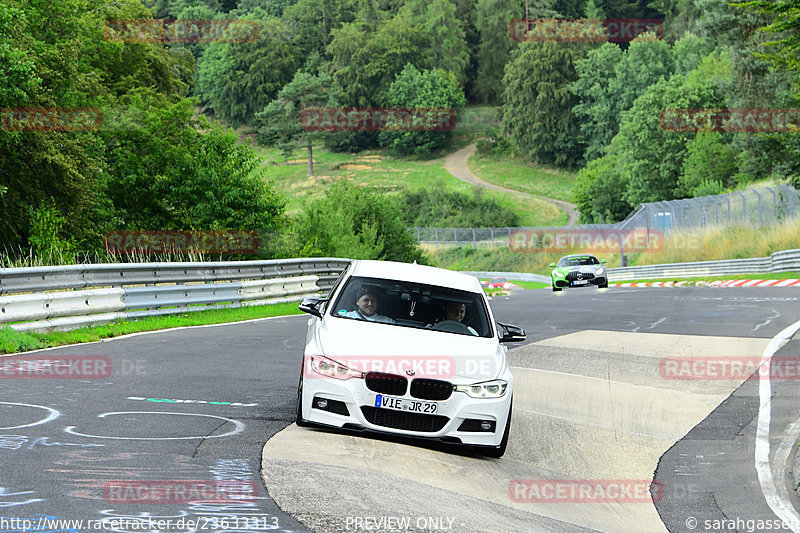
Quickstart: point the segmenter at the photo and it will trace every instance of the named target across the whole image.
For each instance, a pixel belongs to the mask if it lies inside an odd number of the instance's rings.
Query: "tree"
[[[573,194],[579,211],[581,223],[611,223],[623,220],[631,211],[634,206],[624,199],[623,194],[627,185],[627,177],[619,164],[617,143],[613,141],[606,155],[591,161],[579,171],[575,189]]]
[[[427,7],[422,27],[430,42],[424,51],[426,65],[435,65],[448,72],[452,72],[463,88],[467,81],[466,76],[470,58],[468,46],[465,33],[458,18],[455,4],[450,0],[432,0]]]
[[[574,62],[584,57],[588,47],[584,43],[524,42],[513,52],[505,71],[502,116],[503,130],[511,136],[518,148],[536,162],[575,168],[582,160],[585,143],[580,138],[579,123],[572,110],[579,100],[569,90],[569,85],[577,79]]]
[[[198,64],[198,93],[202,101],[213,109],[217,117],[226,120],[233,126],[252,123],[255,112],[262,110],[277,94],[282,87],[290,81],[300,62],[300,51],[285,37],[291,31],[280,19],[269,18],[259,21],[258,37],[251,41],[232,43],[217,43],[208,45]]]
[[[477,78],[475,82],[475,89],[476,95],[483,103],[497,103],[503,93],[502,80],[505,66],[515,45],[509,35],[509,25],[511,20],[524,18],[524,10],[518,0],[478,0],[476,10],[476,27],[480,37],[476,58],[477,64]]]
[[[631,205],[647,202],[673,199],[683,195],[679,181],[687,151],[687,145],[696,135],[690,131],[672,131],[661,123],[662,111],[673,109],[712,109],[724,107],[724,98],[719,89],[717,79],[725,76],[730,64],[721,54],[706,58],[700,67],[686,76],[674,75],[668,80],[661,80],[649,87],[634,103],[631,109],[624,115],[619,132],[619,164],[628,178],[624,198]]]
[[[698,132],[695,138],[687,144],[687,154],[684,162],[682,174],[679,178],[680,192],[688,196],[697,196],[699,192],[708,189],[703,184],[708,181],[718,182],[722,188],[734,186],[733,179],[737,171],[736,154],[733,148],[725,141],[720,133],[711,131],[712,132]]]
[[[330,89],[331,79],[326,73],[316,76],[299,70],[292,80],[278,94],[276,99],[269,103],[263,111],[256,114],[256,118],[263,124],[259,131],[259,142],[263,144],[277,144],[287,155],[298,145],[305,145],[307,149],[308,163],[308,176],[313,176],[313,142],[324,139],[327,135],[322,132],[307,131],[302,128],[301,113],[304,109],[314,107],[329,107],[337,105],[336,97]]]
[[[573,113],[581,119],[580,130],[586,140],[586,159],[590,161],[603,155],[607,146],[618,130],[619,112],[616,95],[612,88],[612,84],[616,77],[616,66],[623,61],[624,53],[620,47],[613,43],[605,43],[600,47],[590,51],[586,58],[576,61],[575,68],[578,78],[569,88],[580,99],[579,103],[573,107]]]
[[[201,230],[234,229],[262,232],[271,231],[284,224],[283,213],[285,201],[266,184],[258,171],[260,161],[248,146],[237,144],[237,136],[217,124],[212,125],[202,116],[195,115],[196,99],[187,99],[171,104],[152,92],[142,91],[127,97],[127,108],[137,109],[141,118],[138,127],[117,132],[113,138],[115,148],[108,154],[109,170],[109,195],[113,202],[118,226],[127,229]]]
[[[387,106],[394,108],[411,108],[458,109],[467,104],[462,90],[452,73],[435,70],[419,72],[412,64],[407,64],[400,74],[390,86],[386,99]],[[452,131],[388,131],[380,131],[379,140],[381,146],[390,147],[403,154],[427,154],[445,145],[452,136]]]

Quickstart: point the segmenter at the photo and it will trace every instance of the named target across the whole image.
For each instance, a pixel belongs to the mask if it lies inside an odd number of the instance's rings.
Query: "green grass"
[[[7,326],[0,328],[0,354],[27,351],[63,345],[98,341],[131,333],[167,329],[179,327],[225,323],[276,316],[300,314],[296,302],[266,305],[192,312],[180,315],[147,317],[97,326],[74,329],[69,331],[42,333],[16,331]]]
[[[477,154],[469,160],[469,167],[475,175],[488,182],[508,188],[546,197],[572,202],[572,191],[578,174],[556,169],[547,168],[518,158],[487,156],[481,156]]]
[[[355,185],[374,186],[392,194],[402,189],[417,190],[424,188],[442,188],[447,190],[473,194],[473,186],[456,179],[446,171],[441,157],[429,159],[415,158],[400,158],[387,151],[366,151],[359,154],[334,153],[322,148],[314,148],[315,176],[307,177],[306,153],[299,149],[288,158],[301,164],[288,165],[278,149],[259,146],[252,147],[263,160],[261,168],[265,169],[265,179],[273,185],[277,191],[288,198],[287,213],[291,216],[299,213],[305,200],[324,197],[326,186],[338,181],[347,181]],[[484,196],[496,199],[502,205],[516,212],[520,218],[520,225],[558,225],[566,223],[566,214],[546,202],[532,201],[511,194],[484,190]]]

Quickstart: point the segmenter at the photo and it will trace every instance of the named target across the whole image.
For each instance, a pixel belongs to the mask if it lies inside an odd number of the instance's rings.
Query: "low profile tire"
[[[479,451],[482,455],[493,458],[500,458],[505,454],[509,438],[513,403],[513,397],[510,403],[509,410],[505,430],[500,445],[496,447],[489,447],[481,448]]]
[[[608,284],[607,282],[598,286],[600,288],[608,288]]]
[[[563,289],[561,288],[559,288],[554,285],[552,287],[552,291],[555,292],[559,292]]]
[[[302,418],[302,409],[303,395],[302,386],[303,384],[302,373],[300,379],[298,386],[297,403],[295,423],[299,427],[312,427],[307,421]]]

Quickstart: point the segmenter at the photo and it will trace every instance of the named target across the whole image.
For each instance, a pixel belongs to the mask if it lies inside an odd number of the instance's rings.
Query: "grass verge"
[[[16,331],[7,326],[0,327],[0,354],[14,353],[64,345],[91,342],[132,333],[168,329],[179,327],[225,323],[276,316],[300,314],[296,302],[228,309],[218,309],[186,313],[180,315],[147,317],[60,332],[38,333]]]
[[[314,147],[315,176],[307,177],[306,152],[298,150],[286,161],[278,149],[254,145],[253,148],[263,161],[264,177],[279,193],[288,199],[287,214],[296,215],[301,211],[304,201],[324,197],[326,186],[339,181],[347,181],[355,185],[376,187],[388,193],[394,193],[404,189],[415,191],[425,188],[436,188],[473,195],[473,186],[456,179],[445,170],[443,157],[425,159],[412,157],[400,158],[385,150],[366,151],[359,154],[335,153],[322,148]],[[566,223],[567,215],[552,205],[543,201],[534,201],[498,191],[483,190],[484,196],[495,199],[502,205],[514,211],[520,218],[519,224],[524,226],[543,225],[561,225]]]
[[[572,202],[572,193],[578,173],[572,173],[539,165],[516,158],[474,155],[469,162],[469,167],[475,175],[488,182],[511,189],[565,201]]]

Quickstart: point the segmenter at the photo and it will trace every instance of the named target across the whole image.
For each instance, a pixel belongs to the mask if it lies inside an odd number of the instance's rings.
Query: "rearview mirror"
[[[550,263],[549,267],[550,265],[550,267],[554,267],[557,265],[554,263]]]
[[[607,263],[607,260],[606,259],[602,259],[601,262],[603,263]]]
[[[302,311],[318,317],[322,319],[322,311],[321,311],[323,304],[327,302],[327,299],[321,298],[307,297],[302,300],[298,307]]]
[[[501,335],[500,342],[522,342],[526,340],[526,335],[523,329],[517,326],[509,324],[499,323],[498,321],[498,325],[501,329]]]

